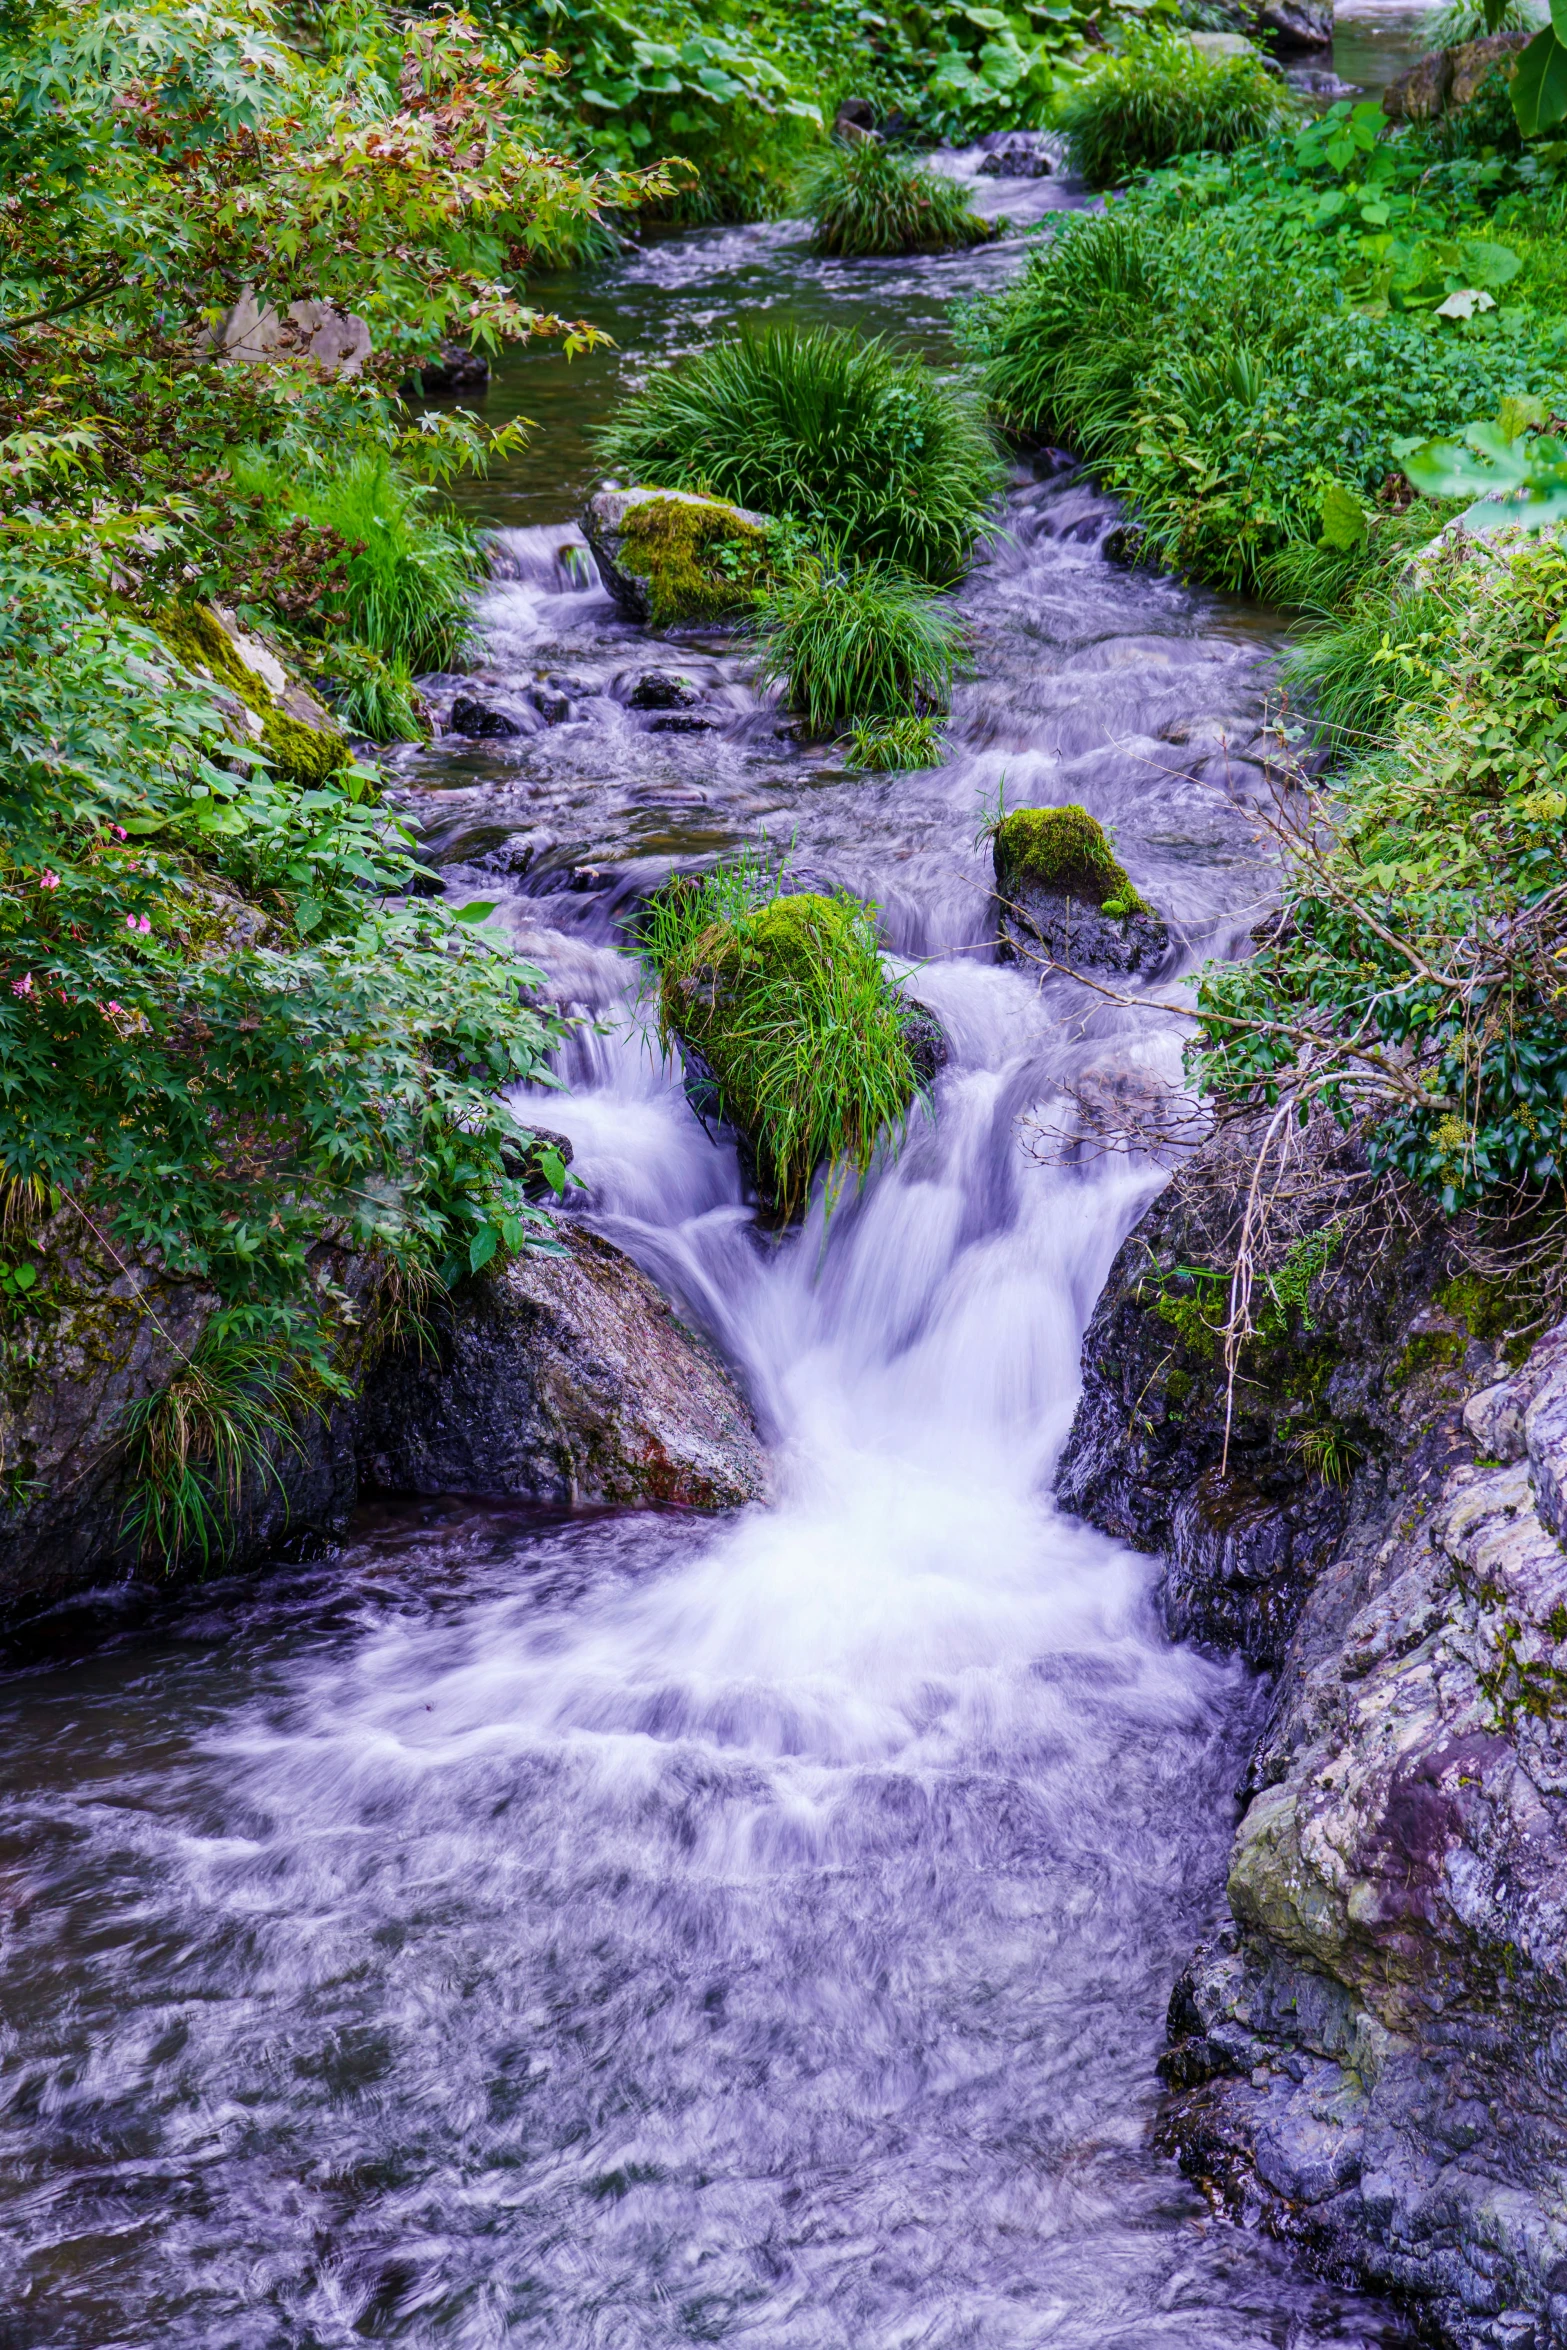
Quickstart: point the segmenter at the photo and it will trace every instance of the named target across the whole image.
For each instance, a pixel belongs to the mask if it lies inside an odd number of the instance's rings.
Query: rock
[[[979,176],[1014,179],[1032,179],[1049,175],[1054,167],[1052,157],[1042,144],[1038,132],[1019,131],[1007,134],[996,144],[989,145],[978,167]]]
[[[1101,543],[1100,551],[1106,560],[1112,563],[1130,567],[1141,562],[1147,540],[1147,530],[1142,524],[1122,522],[1112,527]]]
[[[903,1034],[918,1081],[928,1088],[951,1057],[946,1034],[938,1016],[931,1008],[915,1000],[910,1000],[909,1016],[904,1023]]]
[[[1255,30],[1277,49],[1285,52],[1331,47],[1334,31],[1334,0],[1263,0],[1255,15]]]
[[[697,734],[720,729],[721,722],[712,712],[665,713],[650,720],[648,732],[658,734]]]
[[[490,363],[487,357],[455,342],[442,343],[439,361],[422,365],[419,371],[419,388],[425,396],[437,396],[463,390],[479,390],[488,386],[491,372]]]
[[[1196,31],[1186,34],[1188,43],[1198,54],[1216,58],[1233,57],[1259,58],[1259,53],[1254,43],[1238,32],[1214,31]]]
[[[1058,1479],[1059,1498],[1125,1538],[1171,1549],[1163,1595],[1174,1626],[1241,1650],[1278,1673],[1273,1708],[1249,1771],[1229,1877],[1230,1922],[1196,1954],[1172,1993],[1160,2140],[1218,2201],[1298,2242],[1333,2275],[1412,2297],[1433,2336],[1464,2350],[1562,2342],[1567,2233],[1560,2150],[1567,2136],[1567,1323],[1511,1370],[1498,1347],[1506,1297],[1451,1266],[1452,1226],[1391,1218],[1381,1248],[1357,1144],[1318,1114],[1293,1169],[1304,1232],[1360,1215],[1358,1252],[1315,1273],[1304,1301],[1244,1361],[1224,1471],[1224,1361],[1211,1329],[1223,1311],[1181,1267],[1227,1267],[1259,1129],[1213,1135],[1123,1248],[1085,1341],[1085,1390]],[[1329,1487],[1305,1438],[1331,1420],[1351,1448],[1345,1482]]]
[[[1140,898],[1123,867],[1113,858],[1100,825],[1079,806],[1014,811],[1003,820],[994,838],[999,952],[1004,960],[1046,959],[1074,967],[1130,973],[1157,963],[1169,950],[1169,933],[1164,923]]]
[[[838,107],[833,124],[833,136],[846,144],[875,135],[876,117],[874,107],[864,99],[850,97],[843,100]]]
[[[756,589],[768,577],[767,548],[771,519],[719,500],[684,491],[645,486],[596,492],[581,524],[607,590],[624,612],[643,625],[668,626],[682,622],[723,620],[749,607]]]
[[[260,302],[252,286],[246,286],[239,299],[207,338],[207,349],[221,359],[250,362],[307,358],[339,378],[357,378],[373,351],[369,329],[364,319],[321,300],[295,301],[284,314]]]
[[[440,1362],[405,1353],[383,1362],[360,1407],[358,1451],[361,1477],[382,1490],[493,1495],[551,1503],[607,1502],[723,1509],[758,1499],[767,1491],[765,1458],[748,1411],[729,1374],[706,1344],[680,1324],[659,1292],[618,1250],[589,1232],[567,1225],[562,1256],[522,1255],[475,1285],[446,1333]]]
[[[1459,44],[1449,50],[1450,76],[1447,97],[1447,111],[1456,111],[1470,104],[1495,67],[1520,53],[1532,37],[1530,32],[1501,33]]]
[[[313,786],[348,765],[352,757],[349,741],[332,714],[300,680],[288,672],[274,650],[255,635],[240,628],[234,613],[219,605],[177,603],[166,607],[156,622],[157,632],[183,665],[208,681],[236,739],[258,741],[280,773],[295,782]]]
[[[525,732],[523,726],[500,710],[471,696],[459,695],[452,704],[448,719],[448,732],[476,739],[492,739],[518,737]]]
[[[296,1417],[292,1442],[275,1441],[268,1466],[245,1475],[229,1527],[209,1563],[247,1572],[280,1555],[311,1554],[343,1532],[365,1480],[401,1489],[718,1507],[757,1497],[765,1482],[763,1456],[742,1397],[709,1349],[683,1329],[653,1286],[610,1245],[569,1226],[564,1257],[527,1253],[461,1290],[443,1310],[446,1369],[395,1354],[372,1360],[379,1320],[377,1265],[350,1250],[319,1246],[310,1267],[334,1336],[336,1367],[365,1390],[360,1399]],[[197,1351],[218,1302],[211,1292],[142,1264],[123,1266],[66,1213],[41,1232],[42,1300],[0,1393],[0,1460],[7,1470],[0,1513],[0,1624],[17,1624],[70,1597],[170,1571],[158,1557],[141,1560],[126,1521],[134,1496],[122,1427],[127,1406],[161,1389]],[[536,1155],[542,1132],[518,1153],[525,1182]],[[178,1570],[197,1573],[205,1562],[192,1551]],[[569,1141],[548,1136],[569,1161]]]
[[[682,676],[656,669],[643,673],[629,697],[629,707],[640,710],[666,710],[691,708],[700,698],[698,691]]]

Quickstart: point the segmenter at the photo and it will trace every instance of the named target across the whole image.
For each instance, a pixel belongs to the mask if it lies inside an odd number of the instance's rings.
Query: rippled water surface
[[[1254,827],[1273,617],[1106,561],[1110,508],[1058,457],[1018,468],[997,542],[965,591],[977,648],[940,771],[869,779],[798,743],[732,643],[640,637],[587,585],[571,516],[587,463],[567,413],[607,379],[529,359],[524,395],[547,429],[495,495],[501,535],[477,696],[519,731],[409,756],[402,780],[452,892],[490,896],[586,1023],[566,1059],[572,1091],[527,1107],[574,1138],[583,1212],[645,1265],[737,1364],[776,1452],[777,1499],[731,1520],[382,1501],[336,1559],[172,1601],[85,1660],[16,1675],[0,1691],[0,1898],[5,1916],[0,2184],[0,2344],[311,2350],[360,2342],[610,2350],[743,2341],[765,2350],[1251,2350],[1400,2340],[1389,2312],[1310,2280],[1285,2249],[1221,2223],[1149,2144],[1166,1998],[1191,1941],[1215,1918],[1256,1695],[1240,1671],[1167,1644],[1150,1607],[1151,1565],[1052,1510],[1048,1469],[1072,1414],[1081,1329],[1117,1245],[1159,1179],[1149,1167],[1069,1147],[1082,1097],[1130,1100],[1179,1053],[1166,998],[1195,960],[1241,941],[1268,886]],[[783,1242],[756,1230],[733,1153],[699,1127],[649,1040],[619,920],[669,867],[757,840],[880,904],[887,946],[950,1041],[933,1106],[863,1193]],[[994,962],[981,815],[1004,803],[1087,802],[1179,932],[1170,968],[1120,1005]],[[736,304],[894,324],[935,345],[952,286],[1012,266],[1004,247],[953,264],[825,274],[787,229],[670,239],[627,264],[612,297],[626,366],[699,339]],[[699,697],[681,733],[630,702],[649,668],[678,671]]]

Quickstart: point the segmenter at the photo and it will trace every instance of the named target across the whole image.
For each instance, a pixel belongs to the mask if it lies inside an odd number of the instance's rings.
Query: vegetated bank
[[[527,302],[532,263],[674,185],[671,174],[593,175],[551,153],[539,129],[538,78],[467,16],[404,19],[352,4],[313,24],[307,46],[260,0],[225,9],[37,10],[0,33],[0,127],[8,200],[0,230],[0,1099],[0,1304],[4,1350],[5,1605],[30,1604],[102,1570],[250,1556],[332,1521],[353,1492],[352,1397],[389,1348],[447,1344],[464,1284],[512,1281],[511,1261],[548,1238],[540,1195],[565,1179],[560,1154],[519,1132],[500,1090],[544,1075],[559,1029],[535,972],[482,917],[429,896],[366,741],[423,732],[415,672],[462,658],[478,547],[439,507],[440,483],[492,447],[467,415],[412,415],[399,389],[457,333],[477,346],[572,330]],[[740,1498],[757,1487],[753,1461],[728,1474],[657,1469],[665,1490]],[[558,1429],[549,1483],[569,1497],[601,1454]],[[624,1460],[681,1448],[668,1427],[621,1444]]]
[[[1563,1351],[1567,1045],[1561,1006],[1567,556],[1553,530],[1566,452],[1552,430],[1566,406],[1554,157],[1517,139],[1503,68],[1466,116],[1391,130],[1379,110],[1343,107],[1262,147],[1177,164],[1052,239],[1016,290],[970,315],[970,341],[1012,426],[1078,446],[1131,504],[1149,556],[1317,610],[1290,687],[1329,717],[1335,767],[1276,813],[1283,902],[1258,928],[1251,960],[1203,976],[1187,1097],[1169,1104],[1170,1187],[1123,1248],[1084,1342],[1085,1393],[1058,1476],[1064,1502],[1166,1558],[1162,1594],[1173,1631],[1239,1650],[1279,1676],[1232,1861],[1229,1922],[1174,1989],[1165,2130],[1173,2151],[1220,2196],[1347,2272],[1410,2295],[1440,2337],[1466,2345],[1559,2338],[1567,2242],[1557,2163],[1567,2112],[1563,2067],[1567,1536]],[[1485,535],[1442,526],[1488,485],[1530,501]],[[1194,1154],[1181,1141],[1200,1097],[1215,1129]]]

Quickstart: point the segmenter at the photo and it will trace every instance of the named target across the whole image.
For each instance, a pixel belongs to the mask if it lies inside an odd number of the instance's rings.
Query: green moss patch
[[[655,627],[696,619],[722,619],[748,607],[771,579],[767,528],[744,521],[730,508],[658,496],[638,503],[625,513],[618,560],[623,570],[647,581],[650,619]]]
[[[770,1209],[785,1220],[803,1209],[817,1167],[830,1167],[829,1201],[846,1168],[863,1180],[885,1135],[900,1132],[920,1084],[910,1046],[911,1007],[885,973],[870,911],[853,899],[815,893],[761,898],[762,875],[743,862],[695,881],[676,881],[653,902],[644,921],[642,947],[657,979],[662,1040],[677,1040],[713,1106],[745,1139],[754,1158],[758,1188]]]
[[[1102,827],[1082,806],[1073,804],[1062,808],[1019,809],[1004,817],[994,833],[994,861],[997,886],[1006,897],[1027,886],[1055,889],[1114,916],[1145,915],[1150,911],[1111,849]]]
[[[280,775],[304,787],[316,786],[351,763],[351,751],[342,737],[293,718],[281,708],[267,683],[241,659],[223,625],[208,607],[198,604],[177,604],[167,607],[153,623],[165,643],[186,666],[204,672],[242,702],[260,721],[262,746]]]

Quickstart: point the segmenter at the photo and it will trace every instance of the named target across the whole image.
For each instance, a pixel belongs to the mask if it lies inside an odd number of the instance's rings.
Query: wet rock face
[[[551,1502],[648,1503],[718,1510],[761,1498],[766,1489],[765,1460],[750,1414],[725,1368],[704,1344],[677,1322],[667,1302],[620,1252],[587,1231],[567,1227],[563,1256],[524,1255],[476,1288],[444,1335],[440,1361],[404,1354],[383,1364],[365,1396],[359,1419],[359,1469],[366,1482],[386,1490],[501,1495]]]
[[[1292,2236],[1333,2271],[1415,2297],[1438,2337],[1468,2350],[1562,2350],[1567,2323],[1567,1546],[1567,1324],[1510,1371],[1479,1285],[1452,1270],[1447,1232],[1433,1222],[1311,1284],[1308,1329],[1294,1316],[1238,1392],[1228,1469],[1221,1471],[1224,1369],[1177,1268],[1222,1260],[1248,1160],[1245,1134],[1212,1140],[1123,1249],[1085,1340],[1085,1389],[1056,1490],[1101,1526],[1169,1554],[1162,1595],[1172,1628],[1242,1652],[1278,1671],[1274,1708],[1252,1764],[1229,1876],[1230,1924],[1196,1955],[1172,1994],[1162,2142],[1235,2211]],[[1342,1487],[1315,1473],[1308,1435],[1331,1415],[1355,1461]],[[1353,1199],[1354,1143],[1314,1138],[1327,1215],[1336,1172]]]
[[[441,1364],[392,1355],[364,1363],[378,1321],[373,1267],[348,1251],[320,1249],[312,1261],[326,1300],[347,1297],[356,1319],[342,1321],[337,1356],[345,1375],[366,1380],[361,1400],[297,1422],[292,1443],[274,1443],[270,1468],[244,1480],[222,1564],[243,1572],[279,1555],[307,1555],[343,1532],[364,1483],[402,1490],[722,1509],[757,1497],[765,1487],[765,1460],[745,1403],[723,1365],[678,1322],[654,1286],[609,1244],[568,1225],[563,1256],[526,1255],[466,1288],[450,1303]],[[49,1257],[50,1320],[12,1358],[0,1406],[0,1623],[21,1621],[72,1595],[165,1568],[139,1559],[125,1522],[133,1498],[122,1428],[126,1406],[158,1390],[197,1348],[218,1301],[197,1284],[110,1261],[98,1247],[62,1238]],[[519,1152],[519,1172],[530,1177],[544,1142],[570,1161],[570,1142],[540,1131]]]
[[[1002,960],[1046,959],[1078,968],[1126,974],[1156,965],[1169,950],[1169,933],[1163,921],[1141,898],[1112,852],[1100,825],[1079,806],[1012,810],[996,828],[993,847],[998,923],[998,950]]]
[[[1493,68],[1519,53],[1531,37],[1528,33],[1501,33],[1425,53],[1385,90],[1382,108],[1391,120],[1421,121],[1459,110],[1471,103]]]

